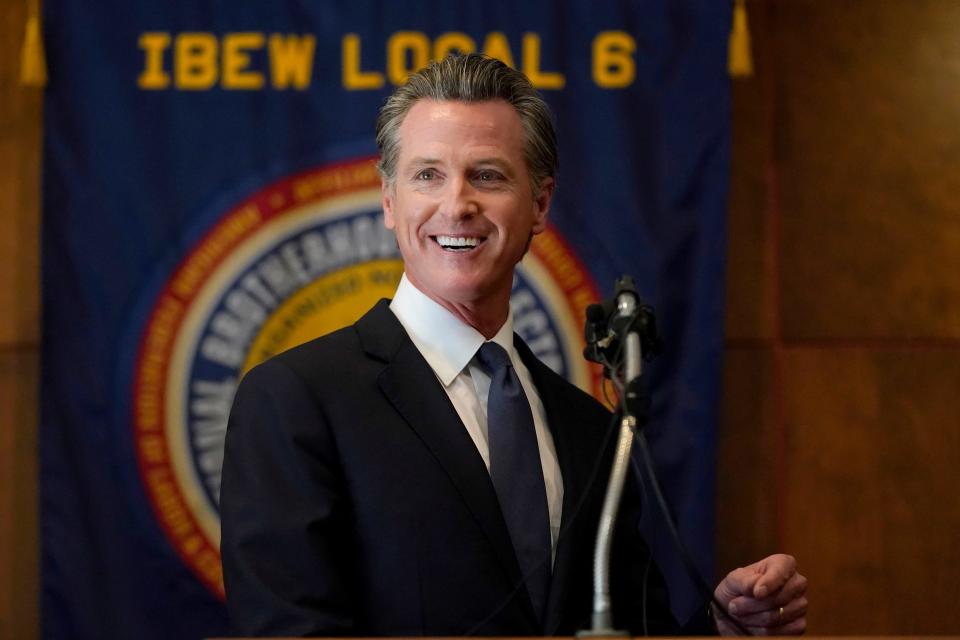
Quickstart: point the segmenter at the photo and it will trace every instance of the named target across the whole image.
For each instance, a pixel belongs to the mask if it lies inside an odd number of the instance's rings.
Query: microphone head
[[[594,304],[590,304],[586,309],[586,321],[594,324],[606,322],[606,314],[602,304],[596,303]]]
[[[586,309],[586,318],[584,328],[585,347],[583,353],[584,358],[593,362],[602,362],[598,341],[602,340],[607,331],[607,314],[602,304],[591,304]]]
[[[643,357],[647,362],[664,351],[664,343],[658,334],[653,307],[642,302],[632,276],[624,275],[617,279],[613,298],[588,306],[585,311],[584,335],[586,346],[583,353],[585,359],[607,365],[609,359],[616,357],[620,350],[620,339],[627,331],[634,330],[640,334]]]
[[[639,297],[634,280],[631,275],[624,274],[615,282],[614,293],[614,298],[616,298],[623,293],[631,293],[635,298],[639,300]]]

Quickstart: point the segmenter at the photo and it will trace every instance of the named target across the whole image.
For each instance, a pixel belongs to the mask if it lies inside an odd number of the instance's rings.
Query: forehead
[[[480,102],[440,101],[429,99],[422,99],[413,105],[402,122],[399,131],[401,158],[408,158],[430,152],[442,152],[458,155],[469,152],[495,153],[504,156],[514,156],[518,159],[522,158],[524,134],[519,116],[510,104],[502,100]]]

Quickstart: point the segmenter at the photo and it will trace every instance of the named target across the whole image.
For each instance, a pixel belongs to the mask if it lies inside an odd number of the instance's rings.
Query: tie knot
[[[492,373],[511,365],[509,356],[505,349],[495,342],[490,341],[482,344],[477,353],[478,360],[484,367]]]

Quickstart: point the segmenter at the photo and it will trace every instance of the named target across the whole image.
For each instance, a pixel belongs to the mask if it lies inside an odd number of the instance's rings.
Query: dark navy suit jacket
[[[221,495],[222,557],[229,615],[242,635],[569,635],[588,624],[591,605],[593,545],[612,453],[609,413],[598,403],[540,363],[518,337],[514,340],[541,396],[555,444],[564,484],[562,522],[545,620],[535,618],[486,467],[444,390],[384,300],[354,325],[281,354],[248,372],[238,390],[227,433]],[[635,486],[626,491],[613,552],[613,610],[617,623],[641,634],[644,597],[650,632],[678,632],[670,614],[664,585],[635,526],[640,512]]]

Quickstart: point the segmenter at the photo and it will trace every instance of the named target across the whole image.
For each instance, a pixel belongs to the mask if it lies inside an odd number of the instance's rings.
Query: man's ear
[[[384,214],[384,226],[391,230],[395,228],[395,223],[393,205],[394,191],[393,187],[386,178],[381,178],[381,201]]]
[[[532,234],[540,234],[546,227],[548,214],[555,187],[555,180],[551,177],[546,177],[541,182],[539,191],[534,201],[535,209],[535,218],[532,230]]]

